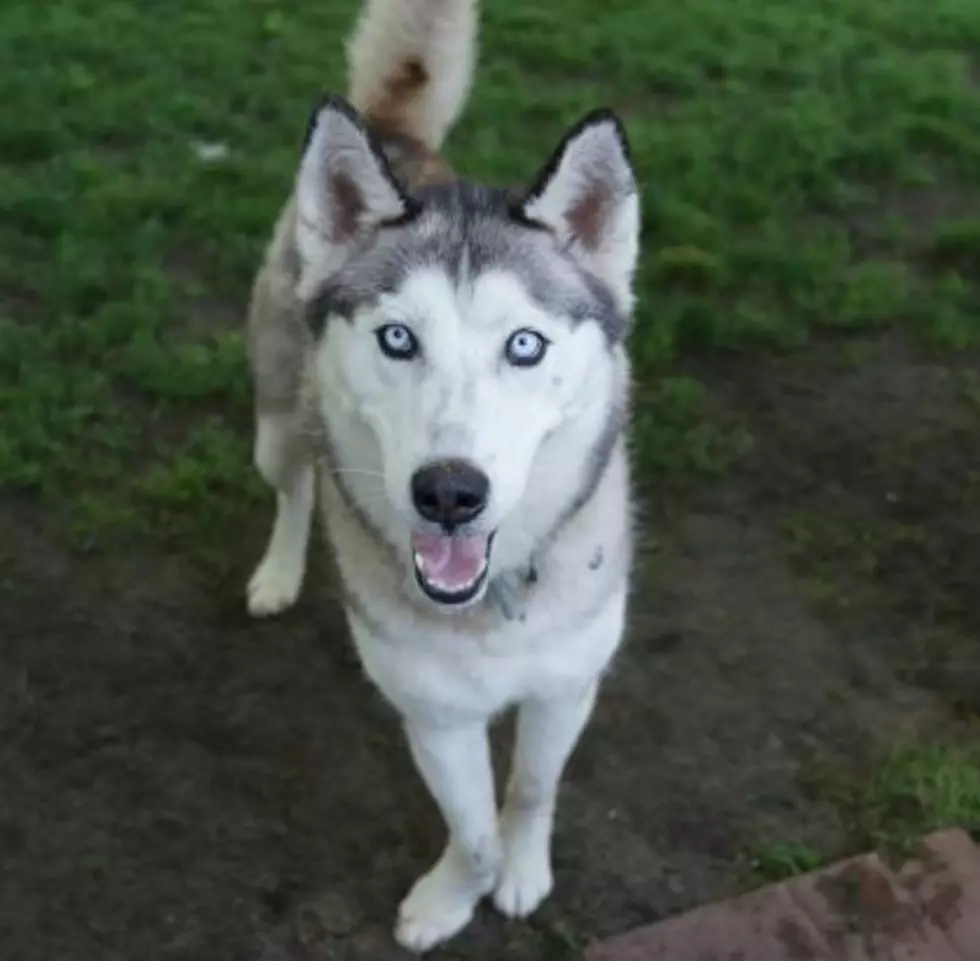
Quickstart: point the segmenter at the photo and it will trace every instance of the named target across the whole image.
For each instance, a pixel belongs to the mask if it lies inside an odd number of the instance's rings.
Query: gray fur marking
[[[581,486],[560,516],[552,529],[536,550],[541,550],[551,544],[564,528],[592,498],[608,467],[626,426],[628,415],[628,409],[625,397],[619,399],[613,408],[593,446]]]
[[[458,182],[419,188],[415,194],[422,204],[421,213],[406,223],[381,228],[352,251],[345,264],[327,282],[308,307],[308,321],[317,334],[330,315],[350,318],[358,307],[373,304],[381,294],[395,292],[413,270],[429,266],[441,266],[455,282],[461,281],[464,270],[471,276],[493,268],[508,271],[518,276],[532,298],[549,313],[567,316],[575,323],[598,322],[610,345],[623,340],[630,322],[617,308],[612,294],[600,280],[581,268],[557,243],[553,233],[520,217],[514,194],[506,190]]]
[[[397,559],[398,555],[397,548],[387,539],[374,521],[362,507],[346,483],[336,455],[336,449],[326,425],[321,418],[317,417],[314,425],[305,425],[305,437],[319,459],[321,470],[328,475],[341,500],[368,537],[393,558]]]

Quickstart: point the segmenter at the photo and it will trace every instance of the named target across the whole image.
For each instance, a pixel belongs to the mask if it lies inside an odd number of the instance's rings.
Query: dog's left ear
[[[611,289],[621,310],[628,314],[633,306],[632,284],[639,250],[640,206],[637,185],[630,161],[628,140],[622,124],[613,112],[603,109],[587,115],[566,135],[525,196],[521,207],[523,215],[550,228],[572,255]]]

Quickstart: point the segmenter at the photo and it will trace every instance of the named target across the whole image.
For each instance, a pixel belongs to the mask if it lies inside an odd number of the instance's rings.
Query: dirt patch
[[[934,690],[949,704],[970,715],[980,714],[980,673],[976,668],[975,639],[980,628],[980,600],[976,591],[974,559],[980,555],[980,405],[977,401],[978,357],[960,354],[956,360],[923,358],[902,337],[888,336],[853,343],[845,350],[830,344],[807,350],[805,356],[757,361],[738,372],[725,388],[729,401],[748,411],[755,428],[756,447],[744,465],[754,500],[783,531],[800,573],[821,579],[833,602],[834,623],[843,640],[866,649],[871,658],[868,674],[877,675],[873,659],[884,657],[890,668]]]
[[[630,639],[568,773],[556,837],[557,892],[537,917],[524,924],[503,923],[488,910],[440,956],[456,959],[574,957],[584,942],[729,893],[739,886],[738,864],[748,850],[771,839],[795,839],[832,852],[849,844],[837,807],[811,789],[813,764],[858,770],[908,726],[947,724],[943,683],[902,671],[902,648],[925,624],[944,628],[957,638],[980,623],[964,565],[979,527],[966,471],[978,448],[968,431],[970,412],[929,374],[894,346],[880,344],[860,361],[843,361],[839,351],[737,368],[717,389],[751,414],[757,443],[739,479],[709,495],[644,544]],[[0,934],[10,956],[20,959],[200,959],[247,961],[338,957],[376,961],[404,957],[389,937],[397,901],[439,849],[442,828],[407,758],[396,721],[361,675],[330,591],[316,576],[298,610],[274,623],[256,624],[245,617],[241,590],[266,533],[264,515],[236,537],[227,572],[206,579],[182,557],[161,553],[109,557],[69,555],[25,504],[5,505],[0,560],[4,624],[0,653],[0,845],[5,863]],[[840,499],[921,525],[928,535],[921,553],[890,559],[859,618],[838,620],[813,603],[785,552],[780,514]],[[852,629],[875,615],[909,626],[898,640],[855,643]]]

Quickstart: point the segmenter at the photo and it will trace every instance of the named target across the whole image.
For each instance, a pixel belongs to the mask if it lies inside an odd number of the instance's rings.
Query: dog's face
[[[605,113],[592,118],[567,137],[534,187],[522,196],[459,184],[404,193],[349,108],[335,103],[324,106],[315,124],[298,181],[299,222],[297,244],[304,266],[301,290],[320,335],[319,376],[334,388],[320,392],[326,404],[338,397],[372,434],[374,451],[369,463],[344,465],[339,469],[376,471],[370,510],[384,512],[423,593],[437,604],[455,608],[478,600],[485,590],[495,532],[524,499],[532,466],[547,437],[587,407],[605,355],[626,334],[638,232],[638,200],[619,125]]]

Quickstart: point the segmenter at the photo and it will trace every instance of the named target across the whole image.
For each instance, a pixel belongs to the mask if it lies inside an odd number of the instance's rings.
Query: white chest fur
[[[362,528],[327,475],[321,485],[325,518],[349,600],[347,610],[352,635],[367,674],[403,715],[447,723],[464,719],[485,719],[520,701],[564,696],[587,687],[606,667],[620,642],[625,612],[630,558],[630,526],[625,455],[618,449],[592,498],[565,527],[538,563],[536,581],[525,592],[517,615],[508,620],[489,597],[476,610],[453,615],[427,609],[410,600],[412,589],[407,570]]]

